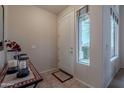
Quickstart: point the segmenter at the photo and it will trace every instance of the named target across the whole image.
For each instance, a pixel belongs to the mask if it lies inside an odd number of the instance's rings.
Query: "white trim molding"
[[[96,88],[91,85],[75,77],[74,77],[76,80],[85,85],[89,87],[90,88]]]

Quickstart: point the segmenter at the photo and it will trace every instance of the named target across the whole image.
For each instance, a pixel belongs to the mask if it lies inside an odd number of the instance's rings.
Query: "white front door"
[[[64,16],[58,20],[58,50],[59,64],[58,63],[59,68],[67,72],[68,73],[73,75],[74,73],[73,69],[74,70],[73,64],[74,66],[74,11],[73,11],[69,13]]]

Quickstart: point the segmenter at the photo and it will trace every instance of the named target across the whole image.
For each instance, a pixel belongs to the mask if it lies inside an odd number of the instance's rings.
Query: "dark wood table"
[[[34,66],[31,62],[30,60],[28,63],[30,73],[29,76],[22,78],[18,78],[16,77],[17,73],[13,74],[7,74],[7,66],[6,64],[3,70],[0,74],[0,87],[7,88],[23,88],[28,87],[34,85],[34,89],[37,85],[37,84],[43,80],[42,76],[40,75]]]

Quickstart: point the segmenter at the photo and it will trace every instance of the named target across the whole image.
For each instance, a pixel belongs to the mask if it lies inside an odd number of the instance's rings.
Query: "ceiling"
[[[46,10],[55,14],[58,14],[59,13],[67,7],[69,6],[67,5],[39,5],[37,6]]]

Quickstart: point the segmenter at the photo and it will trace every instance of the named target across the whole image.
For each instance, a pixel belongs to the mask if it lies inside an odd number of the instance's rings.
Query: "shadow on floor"
[[[124,69],[122,67],[118,72],[114,78],[111,82],[109,86],[107,87],[110,88],[124,88]]]

